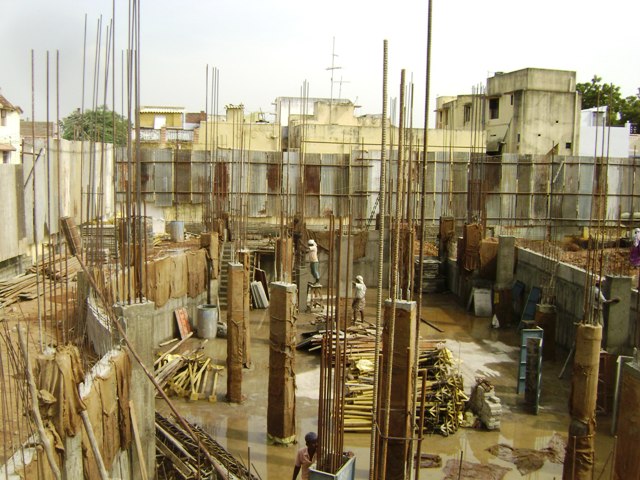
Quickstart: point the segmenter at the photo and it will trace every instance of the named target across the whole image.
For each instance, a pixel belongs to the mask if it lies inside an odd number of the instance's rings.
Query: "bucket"
[[[180,242],[184,241],[184,221],[173,221],[168,223],[168,227],[170,238],[172,242]]]
[[[217,305],[209,304],[202,304],[197,307],[197,333],[199,338],[208,339],[215,338],[217,333],[218,313],[218,309]]]

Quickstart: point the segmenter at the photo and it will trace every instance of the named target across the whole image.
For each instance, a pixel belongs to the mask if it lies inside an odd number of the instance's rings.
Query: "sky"
[[[388,40],[388,97],[399,97],[401,69],[406,69],[406,79],[414,84],[414,126],[423,124],[425,104],[427,24],[427,0],[324,0],[320,2],[290,0],[141,0],[141,106],[179,106],[191,111],[206,110],[206,67],[219,69],[219,113],[226,104],[244,104],[246,111],[262,111],[271,121],[276,97],[300,96],[303,83],[308,81],[310,97],[330,97],[333,77],[333,96],[353,100],[358,115],[382,113],[383,40]],[[604,3],[591,0],[433,0],[430,112],[434,112],[436,96],[471,93],[473,86],[483,85],[497,71],[507,72],[529,67],[577,71],[577,82],[587,82],[596,74],[621,88],[622,96],[635,95],[640,84],[640,57],[637,34],[640,6],[639,0],[610,0]],[[84,33],[87,24],[84,109],[92,107],[98,19],[103,18],[99,103],[103,104],[106,26],[113,17],[114,0],[0,0],[0,93],[24,111],[23,118],[32,118],[32,103],[37,121],[47,119],[47,50],[49,54],[49,119],[56,120],[56,88],[58,84],[61,119],[82,105]],[[115,0],[116,111],[122,111],[122,57],[128,43],[127,32],[129,0]],[[32,99],[31,50],[34,54],[34,103]],[[108,86],[108,107],[112,108],[112,86]],[[434,114],[430,113],[430,126],[434,124]]]

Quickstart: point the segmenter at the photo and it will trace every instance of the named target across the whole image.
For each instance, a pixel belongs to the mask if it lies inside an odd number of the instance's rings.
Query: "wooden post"
[[[227,311],[227,367],[228,371],[227,380],[227,401],[239,404],[242,400],[242,372],[244,336],[244,325],[245,321],[244,312],[244,300],[242,295],[244,280],[244,266],[240,263],[233,263],[229,262],[228,268]]]
[[[296,438],[295,386],[295,348],[296,344],[295,311],[295,300],[297,292],[295,284],[274,281],[271,285],[271,299],[269,308],[270,318],[270,338],[268,400],[267,431],[268,439],[274,443],[287,444],[294,443]]]

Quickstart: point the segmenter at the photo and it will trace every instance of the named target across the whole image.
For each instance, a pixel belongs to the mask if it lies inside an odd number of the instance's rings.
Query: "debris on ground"
[[[442,459],[440,455],[425,453],[421,453],[420,458],[420,464],[419,468],[441,468],[442,464]]]
[[[211,402],[216,402],[216,392],[219,373],[225,367],[211,363],[212,359],[200,352],[202,345],[194,349],[178,354],[173,354],[168,351],[160,355],[154,363],[154,374],[157,382],[167,395],[176,395],[180,397],[188,397],[191,401],[206,399]]]
[[[445,474],[444,480],[502,480],[511,469],[491,464],[486,464],[464,461],[461,462],[457,459],[449,459],[446,464],[443,470]]]
[[[564,438],[557,433],[554,433],[547,446],[541,450],[537,450],[525,448],[514,448],[508,445],[502,444],[497,444],[486,449],[500,459],[514,464],[522,475],[526,475],[542,468],[546,460],[553,463],[562,464],[564,460],[566,445]]]

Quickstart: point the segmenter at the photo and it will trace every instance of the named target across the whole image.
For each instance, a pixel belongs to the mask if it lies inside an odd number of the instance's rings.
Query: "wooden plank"
[[[183,340],[192,332],[190,324],[187,310],[183,307],[174,310],[175,316],[180,335]]]

